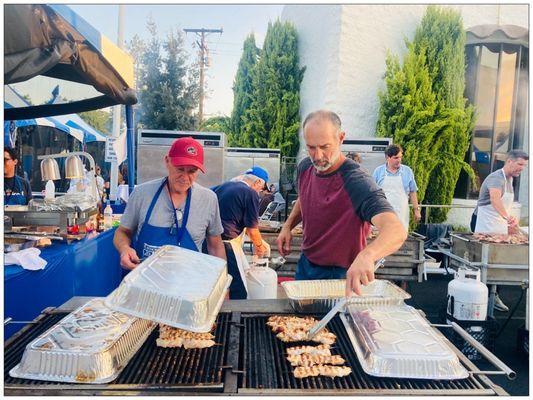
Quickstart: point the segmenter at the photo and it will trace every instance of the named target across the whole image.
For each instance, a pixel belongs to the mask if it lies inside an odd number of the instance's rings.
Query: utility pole
[[[204,72],[206,64],[205,60],[206,54],[208,51],[207,45],[205,41],[206,34],[213,33],[218,33],[222,34],[223,32],[222,28],[220,29],[208,29],[202,28],[196,29],[188,28],[183,30],[186,33],[195,33],[200,39],[200,41],[197,40],[196,43],[199,47],[200,76],[200,91],[199,114],[199,122],[201,123],[203,119],[203,106],[205,94],[204,86],[205,76],[205,72]]]

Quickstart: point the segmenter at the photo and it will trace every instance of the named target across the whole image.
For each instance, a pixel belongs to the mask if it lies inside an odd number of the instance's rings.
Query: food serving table
[[[218,395],[430,395],[506,395],[505,391],[488,379],[485,373],[480,371],[446,339],[437,331],[458,357],[461,363],[470,373],[467,378],[454,380],[438,380],[395,378],[381,378],[368,375],[362,370],[344,326],[338,315],[329,324],[327,328],[337,336],[336,351],[343,355],[353,372],[348,376],[340,378],[316,377],[297,379],[292,374],[290,365],[285,359],[284,344],[275,337],[266,325],[267,316],[274,314],[295,314],[288,300],[234,300],[225,302],[218,316],[214,334],[217,345],[207,349],[160,348],[154,343],[159,331],[155,329],[114,382],[106,384],[72,384],[25,380],[10,377],[8,373],[19,361],[27,343],[87,301],[88,297],[74,297],[59,307],[45,310],[33,323],[28,325],[5,343],[4,388],[6,395],[183,395],[189,394]]]
[[[26,324],[20,321],[30,321],[37,317],[44,308],[59,306],[74,296],[105,296],[118,286],[122,278],[122,271],[119,264],[119,255],[112,243],[115,228],[70,244],[54,242],[51,246],[42,249],[40,256],[48,262],[45,268],[37,271],[26,270],[18,265],[4,265],[4,320],[10,319],[10,323],[5,325],[4,334],[5,340]]]

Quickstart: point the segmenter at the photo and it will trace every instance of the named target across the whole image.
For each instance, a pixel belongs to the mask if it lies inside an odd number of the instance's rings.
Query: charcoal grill
[[[472,375],[466,379],[451,381],[382,378],[372,377],[363,372],[342,323],[336,316],[327,327],[338,336],[333,352],[342,355],[354,373],[342,378],[312,377],[297,380],[292,373],[292,368],[285,358],[286,345],[277,339],[265,324],[269,315],[291,312],[288,302],[283,300],[256,301],[231,301],[226,303],[218,317],[215,335],[220,346],[199,350],[169,349],[158,348],[154,343],[158,333],[156,329],[115,381],[105,385],[67,384],[11,378],[8,373],[20,360],[25,347],[31,340],[56,323],[68,313],[63,306],[58,309],[47,309],[34,322],[25,327],[6,342],[4,355],[4,394],[9,395],[166,395],[174,394],[243,395],[277,394],[284,395],[506,395],[505,391],[482,375]],[[476,367],[450,344],[467,370],[478,371]]]

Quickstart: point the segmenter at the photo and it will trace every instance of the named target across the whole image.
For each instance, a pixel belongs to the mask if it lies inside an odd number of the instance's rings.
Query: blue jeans
[[[295,280],[307,280],[330,279],[345,279],[347,270],[346,268],[335,266],[321,266],[313,263],[308,260],[306,256],[302,253],[297,265],[295,277]]]

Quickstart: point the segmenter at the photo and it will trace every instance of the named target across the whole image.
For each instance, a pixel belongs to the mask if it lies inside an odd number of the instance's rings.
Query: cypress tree
[[[256,45],[254,35],[250,33],[245,40],[243,46],[243,52],[239,64],[233,87],[234,98],[230,124],[230,131],[228,135],[228,142],[230,146],[246,147],[250,147],[251,143],[246,142],[243,135],[243,116],[249,108],[252,101],[252,72],[257,62],[259,55],[259,50]]]
[[[380,105],[376,132],[379,137],[392,137],[395,143],[400,144],[404,150],[404,162],[412,168],[418,187],[418,197],[421,202],[424,198],[431,171],[436,164],[436,155],[442,140],[437,134],[446,123],[437,114],[438,101],[434,92],[432,91],[430,73],[423,53],[416,53],[412,45],[408,43],[408,51],[401,66],[397,57],[389,54],[386,61],[385,90],[379,93]]]
[[[443,138],[441,147],[436,155],[437,163],[431,174],[425,203],[432,204],[451,204],[456,186],[462,168],[473,178],[473,170],[464,160],[470,144],[470,137],[474,124],[474,111],[471,105],[467,106],[467,101],[464,97],[465,83],[465,34],[460,13],[451,9],[439,8],[435,6],[429,6],[417,30],[413,41],[416,51],[425,54],[430,73],[432,84],[432,88],[438,98],[438,114],[448,122],[438,134]],[[446,220],[449,208],[431,210],[430,222],[442,222]]]
[[[249,108],[245,113],[243,130],[245,142],[254,147],[260,147],[279,148],[284,156],[296,156],[299,147],[298,132],[300,123],[299,106],[300,101],[299,92],[305,69],[299,67],[297,32],[291,23],[283,23],[278,20],[274,23],[269,23],[263,48],[258,62],[252,73],[252,102]]]

